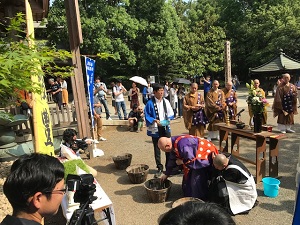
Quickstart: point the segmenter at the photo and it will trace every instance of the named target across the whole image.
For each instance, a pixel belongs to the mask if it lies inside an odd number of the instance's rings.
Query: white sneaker
[[[290,129],[288,129],[287,128],[286,133],[295,133],[295,131]]]
[[[110,117],[108,118],[106,119],[108,120],[112,120],[112,118]]]
[[[281,130],[280,133],[285,134],[286,132],[287,131]]]
[[[98,138],[99,141],[106,141],[108,139],[106,139],[102,137]]]

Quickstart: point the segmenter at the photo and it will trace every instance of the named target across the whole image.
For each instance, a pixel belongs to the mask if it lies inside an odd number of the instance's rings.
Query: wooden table
[[[261,133],[255,133],[249,129],[237,129],[235,125],[231,124],[227,125],[224,123],[218,123],[214,125],[219,129],[220,140],[219,145],[219,150],[224,152],[228,152],[229,148],[228,141],[229,134],[231,134],[231,140],[230,153],[237,158],[252,164],[256,165],[256,182],[262,181],[262,178],[266,176],[266,159],[267,143],[269,146],[269,176],[274,177],[278,177],[278,162],[279,144],[279,140],[285,138],[285,135],[266,131],[262,131]],[[255,161],[250,160],[241,156],[240,155],[240,146],[239,139],[244,138],[256,141],[256,146],[255,144],[256,152],[256,157]],[[251,146],[251,142],[249,142],[249,146]]]

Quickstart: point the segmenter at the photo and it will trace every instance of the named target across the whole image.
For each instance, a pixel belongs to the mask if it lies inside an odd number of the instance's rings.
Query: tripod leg
[[[105,212],[106,218],[108,221],[109,225],[112,225],[112,222],[110,213],[110,209],[108,208],[104,209],[103,210],[104,214]]]

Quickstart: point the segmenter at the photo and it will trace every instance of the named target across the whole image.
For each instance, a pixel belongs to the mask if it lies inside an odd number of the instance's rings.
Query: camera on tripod
[[[96,190],[96,186],[94,183],[94,177],[90,174],[77,175],[69,174],[67,177],[67,182],[66,180],[68,192],[74,192],[74,202],[80,203],[79,209],[76,209],[73,214],[70,220],[69,225],[90,225],[95,224],[94,212],[92,208],[89,206],[93,201],[97,199],[94,195],[94,194]]]

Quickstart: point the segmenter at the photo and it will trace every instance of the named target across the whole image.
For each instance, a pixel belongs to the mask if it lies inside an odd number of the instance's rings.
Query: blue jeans
[[[99,97],[99,100],[100,102],[103,106],[105,108],[106,118],[107,120],[110,116],[110,113],[108,108],[107,101],[104,97]]]
[[[122,120],[121,113],[121,107],[123,112],[124,118],[125,119],[127,119],[127,115],[125,102],[123,101],[121,102],[116,102],[117,112],[119,119]]]

